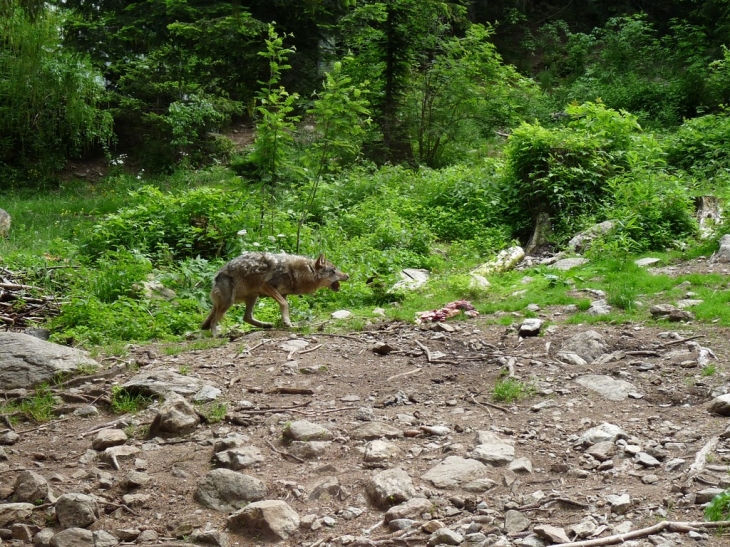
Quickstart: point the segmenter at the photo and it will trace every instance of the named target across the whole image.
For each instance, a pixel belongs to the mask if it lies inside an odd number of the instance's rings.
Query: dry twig
[[[730,526],[730,521],[706,522],[689,522],[663,521],[655,525],[636,530],[623,534],[619,534],[606,537],[554,545],[553,547],[597,547],[622,543],[636,538],[645,537],[666,531],[678,533],[686,533],[703,528],[721,528]]]

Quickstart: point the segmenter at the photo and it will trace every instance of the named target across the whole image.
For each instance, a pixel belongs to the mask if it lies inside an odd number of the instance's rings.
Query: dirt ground
[[[198,484],[211,468],[212,442],[233,433],[243,434],[265,457],[263,462],[244,472],[266,482],[269,499],[284,499],[306,523],[282,545],[343,545],[365,534],[379,545],[388,545],[393,532],[381,524],[384,511],[372,506],[364,491],[368,478],[382,470],[363,461],[366,442],[353,436],[369,411],[374,422],[398,429],[400,435],[387,441],[401,448],[401,455],[386,465],[407,470],[418,492],[433,501],[432,517],[451,527],[479,515],[481,532],[518,546],[527,533],[507,535],[503,529],[505,511],[518,508],[534,524],[548,524],[568,529],[590,515],[604,530],[600,537],[622,530],[621,523],[634,530],[665,520],[703,521],[703,509],[694,494],[709,487],[730,487],[730,443],[722,438],[706,453],[700,451],[724,432],[729,419],[708,413],[707,403],[728,387],[729,329],[707,324],[658,324],[649,317],[642,323],[598,326],[566,325],[562,306],[537,312],[546,322],[539,337],[520,338],[518,315],[510,327],[495,324],[495,316],[448,321],[449,329],[375,319],[362,331],[343,334],[307,334],[278,330],[250,332],[218,348],[168,355],[163,345],[135,346],[127,359],[102,361],[123,370],[111,379],[98,374],[68,391],[107,398],[112,387],[145,370],[165,369],[201,379],[223,391],[218,401],[227,404],[227,417],[219,423],[204,424],[189,436],[149,439],[144,436],[157,405],[127,418],[128,444],[141,449],[135,458],[121,460],[121,470],[87,457],[95,428],[121,418],[99,403],[100,416],[83,419],[70,413],[76,405],[69,405],[58,419],[40,426],[25,422],[15,427],[20,441],[5,448],[8,461],[0,461],[0,500],[8,500],[19,470],[31,469],[49,479],[56,495],[68,492],[92,493],[102,501],[102,516],[91,528],[115,533],[119,530],[154,530],[160,539],[146,544],[180,544],[196,529],[209,528],[225,532],[227,514],[204,508],[192,499]],[[490,431],[515,444],[515,457],[527,457],[533,472],[518,475],[504,467],[489,468],[494,487],[477,493],[455,488],[437,489],[421,476],[450,454],[466,457],[474,450],[476,431]],[[636,463],[632,452],[619,450],[609,464],[602,464],[574,445],[578,435],[603,422],[615,423],[629,435],[625,442],[657,458],[662,465],[652,468]],[[335,438],[324,454],[312,460],[295,459],[281,436],[286,424],[305,419],[330,428]],[[622,351],[602,364],[568,364],[556,355],[566,338],[593,329],[605,338],[609,353]],[[630,382],[636,389],[623,401],[609,401],[574,381],[585,374],[602,374]],[[134,492],[150,496],[142,504],[123,509],[121,478],[135,467],[151,476],[151,481]],[[513,402],[497,402],[492,396],[495,384],[510,374],[532,388],[528,396]],[[713,351],[714,374],[686,359],[687,339]],[[729,545],[730,539],[709,533],[695,540],[684,534],[662,535],[665,544]],[[605,496],[629,493],[632,504],[625,514],[613,514]],[[312,500],[309,496],[320,483],[337,478],[339,492]],[[252,545],[260,540],[230,533],[229,545]],[[308,342],[296,351],[280,345],[291,338]],[[427,534],[410,535],[408,545],[426,545]],[[429,434],[430,426],[446,426],[446,435]],[[670,471],[665,464],[676,458],[687,463]],[[393,351],[381,356],[372,349],[384,343]],[[42,510],[37,523],[44,525]]]

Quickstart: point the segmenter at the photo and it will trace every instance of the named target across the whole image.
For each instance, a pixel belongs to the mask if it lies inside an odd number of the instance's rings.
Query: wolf
[[[290,294],[298,295],[312,293],[319,289],[327,287],[334,291],[339,291],[340,282],[349,280],[349,275],[340,271],[321,254],[317,259],[283,253],[277,254],[262,252],[248,252],[231,260],[217,272],[210,295],[213,305],[212,310],[201,326],[203,330],[211,329],[212,336],[216,336],[218,324],[228,309],[235,303],[242,302],[246,304],[244,321],[257,327],[270,328],[272,324],[259,321],[253,317],[253,309],[258,297],[268,296],[276,300],[279,304],[284,325],[288,327],[292,326],[289,315],[289,308],[286,296]]]
[[[0,237],[7,237],[9,233],[11,224],[11,216],[4,210],[0,208]]]

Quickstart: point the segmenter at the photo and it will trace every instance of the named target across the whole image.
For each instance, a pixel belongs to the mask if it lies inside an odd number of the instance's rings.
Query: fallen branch
[[[397,378],[417,373],[421,371],[422,367],[415,368],[417,369],[397,374],[390,377],[385,382],[389,382]]]
[[[297,456],[286,451],[282,451],[275,448],[273,444],[268,440],[265,440],[266,444],[275,452],[285,457],[289,457],[300,463],[305,463],[305,460],[302,459]]]
[[[306,388],[284,387],[278,387],[266,392],[266,394],[286,394],[307,395],[311,395],[314,393],[312,389]]]
[[[298,351],[297,354],[300,355],[301,355],[315,351],[323,346],[321,345],[323,344],[320,344],[308,349]]]
[[[666,531],[678,533],[687,533],[693,531],[697,531],[702,528],[717,528],[730,527],[730,521],[706,522],[687,522],[663,521],[655,525],[629,532],[595,539],[553,545],[553,547],[596,547],[621,543],[634,539],[648,536],[660,533]]]
[[[307,401],[307,402],[287,407],[272,407],[264,409],[248,410],[244,409],[238,410],[236,411],[243,414],[257,415],[258,414],[265,414],[275,412],[285,412],[299,408],[305,407],[311,404],[311,401]]]
[[[473,402],[479,406],[486,407],[484,406],[489,407],[497,409],[505,413],[510,413],[510,412],[507,408],[491,403],[485,401],[484,403],[479,403],[479,402],[475,400],[474,396],[472,394],[471,398]],[[491,418],[491,414],[490,412],[490,416]]]
[[[705,337],[704,333],[698,335],[692,336],[684,339],[674,340],[670,342],[663,344],[659,347],[664,348],[674,345],[684,343],[688,341],[694,340],[696,339]]]
[[[419,341],[415,339],[415,342],[424,352],[429,363],[432,363],[433,359],[433,356],[430,350],[423,344]]]
[[[712,436],[696,455],[694,462],[689,468],[687,476],[689,480],[695,475],[699,474],[704,468],[707,462],[707,455],[714,450],[719,441],[719,436]]]

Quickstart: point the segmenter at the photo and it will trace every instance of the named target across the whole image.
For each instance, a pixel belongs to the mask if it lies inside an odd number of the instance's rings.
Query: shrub
[[[84,239],[82,246],[83,251],[97,259],[107,249],[126,248],[160,258],[177,259],[200,256],[206,259],[230,255],[238,246],[237,232],[245,226],[258,224],[254,211],[247,207],[247,198],[243,193],[220,189],[203,187],[185,191],[178,195],[166,194],[151,186],[146,186],[130,194],[133,200],[138,201],[138,205],[121,209],[117,213],[109,215],[101,222],[95,225]]]
[[[726,113],[708,115],[685,121],[675,134],[668,139],[667,148],[667,159],[669,164],[702,178],[707,179],[709,183],[726,181],[730,163],[730,116]]]

